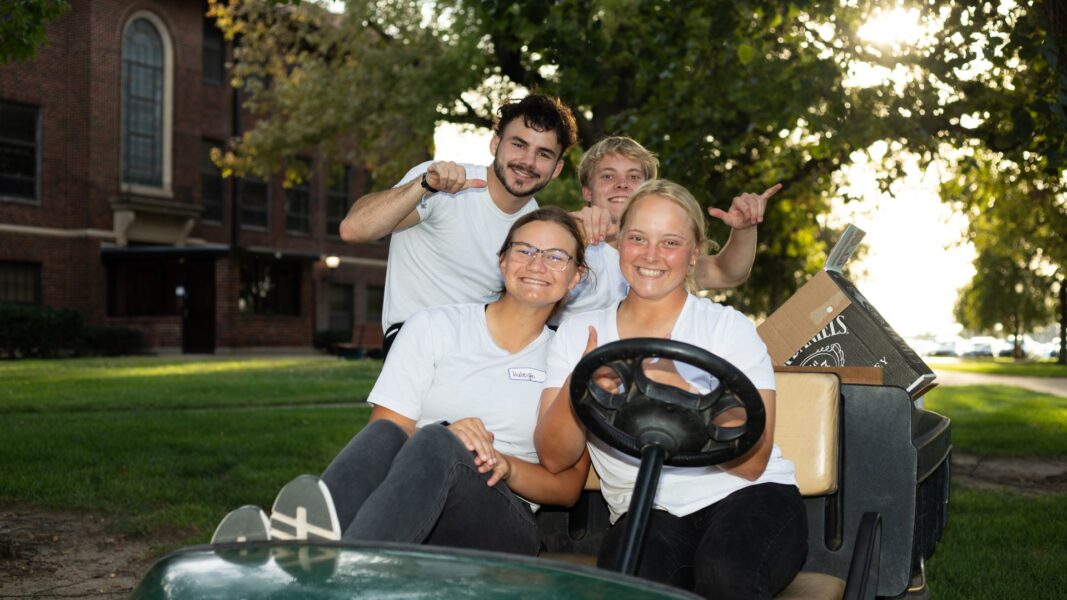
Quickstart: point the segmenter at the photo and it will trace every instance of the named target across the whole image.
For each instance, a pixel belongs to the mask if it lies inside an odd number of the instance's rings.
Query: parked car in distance
[[[994,357],[994,346],[997,342],[997,339],[987,336],[979,336],[971,338],[967,341],[967,347],[960,356],[973,358],[980,357]]]
[[[929,355],[932,356],[958,356],[961,354],[962,346],[962,340],[959,338],[938,339],[933,350]]]

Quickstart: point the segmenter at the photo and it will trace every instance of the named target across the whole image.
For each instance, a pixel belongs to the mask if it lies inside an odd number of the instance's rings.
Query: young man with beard
[[[532,196],[561,173],[563,153],[577,141],[577,126],[572,113],[559,99],[534,93],[522,100],[502,106],[489,148],[494,157],[492,168],[443,161],[423,163],[411,169],[394,188],[366,195],[354,203],[339,229],[343,240],[353,243],[372,241],[391,233],[382,316],[386,338],[383,349],[386,353],[402,323],[420,309],[447,304],[493,301],[501,288],[497,252],[513,222],[539,207]],[[601,211],[585,214],[600,215],[597,221],[606,230],[608,218]],[[590,225],[585,226],[590,235],[603,235]]]
[[[590,236],[586,256],[589,274],[572,293],[570,300],[554,318],[557,323],[570,315],[604,308],[619,301],[626,296],[629,287],[620,272],[615,227],[629,197],[641,184],[658,176],[658,160],[651,152],[630,137],[611,136],[591,146],[582,156],[578,169],[583,198],[589,205],[579,213],[580,218],[590,220],[601,218],[603,210],[609,214],[612,226],[601,230],[605,234]],[[692,274],[699,289],[723,289],[736,287],[747,279],[755,257],[757,236],[756,225],[762,221],[767,200],[781,189],[780,183],[760,194],[744,193],[734,198],[729,211],[713,208],[708,209],[708,215],[721,220],[731,227],[730,237],[719,253],[698,257]]]

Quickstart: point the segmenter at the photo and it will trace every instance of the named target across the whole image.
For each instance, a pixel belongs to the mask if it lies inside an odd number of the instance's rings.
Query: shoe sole
[[[220,522],[211,539],[211,544],[237,542],[258,542],[270,540],[270,521],[259,507],[251,505],[246,505],[232,511]]]
[[[270,539],[281,540],[326,540],[335,541],[340,539],[340,528],[332,498],[326,485],[316,476],[304,475],[295,479],[282,488],[273,505],[270,520]]]

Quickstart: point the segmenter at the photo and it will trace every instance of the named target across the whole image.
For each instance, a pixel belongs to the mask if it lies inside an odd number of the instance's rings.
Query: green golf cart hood
[[[273,542],[190,547],[161,558],[145,575],[132,597],[137,599],[248,598],[320,599],[343,598],[610,598],[614,600],[656,598],[694,598],[685,592],[603,570],[526,557],[436,547],[395,544],[356,545]]]

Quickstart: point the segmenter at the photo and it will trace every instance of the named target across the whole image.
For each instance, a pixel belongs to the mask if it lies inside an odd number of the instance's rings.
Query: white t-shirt
[[[757,389],[775,390],[775,383],[772,365],[765,346],[752,323],[738,311],[689,294],[672,331],[671,339],[689,343],[703,348],[730,362],[747,376]],[[714,467],[663,467],[653,507],[678,516],[685,516],[719,501],[735,491],[756,483],[778,483],[796,485],[793,462],[783,458],[779,447],[774,444],[766,470],[754,483]],[[550,345],[545,388],[560,388],[580,359],[588,339],[588,326],[595,326],[600,345],[618,340],[616,306],[577,315],[562,323]],[[627,511],[641,461],[612,448],[590,432],[588,443],[592,462],[600,476],[602,492],[610,508],[612,523]],[[714,384],[692,377],[680,363],[678,371],[704,392]]]
[[[483,304],[458,304],[433,307],[414,314],[399,332],[381,372],[368,398],[369,403],[387,408],[416,421],[416,428],[444,420],[453,422],[470,417],[480,418],[488,431],[494,434],[494,446],[498,451],[532,463],[539,462],[533,439],[538,416],[546,356],[552,333],[546,326],[539,337],[518,352],[511,353],[497,346],[490,336]]]
[[[626,296],[629,288],[620,268],[618,251],[605,241],[599,244],[587,246],[585,250],[585,257],[588,273],[569,295],[568,300],[552,320],[553,324],[561,323],[572,315],[608,307],[617,304]]]
[[[416,207],[421,221],[412,227],[393,233],[390,242],[382,316],[383,330],[395,323],[406,321],[417,311],[433,306],[473,302],[485,303],[496,299],[503,285],[498,263],[497,254],[512,224],[523,215],[538,208],[534,198],[513,214],[507,214],[498,208],[485,188],[468,188],[456,194],[438,193],[428,197]],[[429,161],[412,168],[396,186],[403,185],[421,176],[433,161]],[[487,179],[487,170],[485,166],[463,165],[468,179]]]

